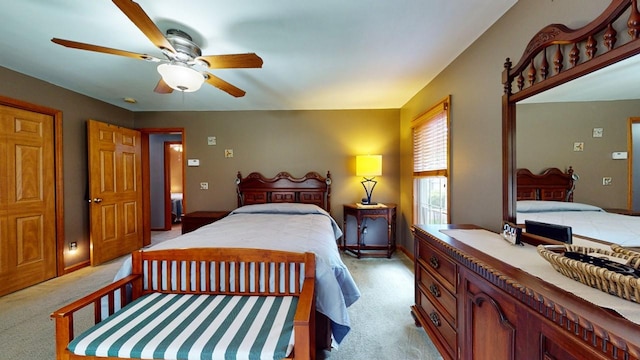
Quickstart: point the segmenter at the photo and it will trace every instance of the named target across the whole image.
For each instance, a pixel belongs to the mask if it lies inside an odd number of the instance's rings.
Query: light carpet
[[[349,308],[352,324],[352,330],[337,349],[319,355],[330,360],[367,359],[442,359],[424,331],[415,325],[409,309],[414,301],[414,279],[412,262],[402,253],[398,253],[390,259],[356,259],[343,253],[343,259],[351,272],[362,293],[362,297]],[[100,266],[84,268],[67,275],[0,297],[0,358],[8,360],[41,359],[55,359],[54,321],[49,318],[51,312],[111,282],[124,258],[120,258]],[[154,243],[176,236],[180,232],[166,232],[158,234],[154,232]],[[93,315],[86,313],[77,317],[77,327],[81,327],[91,321]]]

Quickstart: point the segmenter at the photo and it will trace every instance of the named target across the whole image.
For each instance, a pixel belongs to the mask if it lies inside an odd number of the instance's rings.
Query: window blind
[[[414,176],[448,176],[448,102],[443,101],[415,120],[413,126],[413,162],[414,168],[413,172]]]

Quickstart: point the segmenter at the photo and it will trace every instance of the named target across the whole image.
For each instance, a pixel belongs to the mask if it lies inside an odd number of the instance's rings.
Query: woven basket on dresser
[[[572,279],[579,281],[584,284],[598,289],[602,291],[636,303],[640,303],[640,280],[630,275],[624,275],[590,264],[568,258],[563,255],[564,251],[583,253],[581,254],[598,253],[605,255],[624,259],[630,261],[627,265],[638,269],[640,266],[640,253],[635,252],[619,247],[617,249],[612,247],[612,251],[596,248],[585,247],[566,244],[568,245],[539,245],[537,248],[538,253],[554,267],[560,273]]]

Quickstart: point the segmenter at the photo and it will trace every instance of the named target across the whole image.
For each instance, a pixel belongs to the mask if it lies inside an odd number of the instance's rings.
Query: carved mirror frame
[[[515,66],[507,57],[502,75],[503,93],[502,99],[503,179],[503,220],[516,223],[516,106],[517,102],[628,58],[640,53],[640,15],[636,0],[612,0],[609,6],[594,20],[580,29],[571,29],[561,24],[552,24],[545,27],[536,34],[528,44],[519,62]],[[625,26],[627,34],[620,33]]]

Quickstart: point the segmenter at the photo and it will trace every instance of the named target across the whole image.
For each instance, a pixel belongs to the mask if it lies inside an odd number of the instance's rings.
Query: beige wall
[[[566,0],[560,1],[542,0],[519,0],[511,9],[430,83],[413,97],[401,110],[400,148],[401,160],[401,195],[403,222],[402,233],[404,246],[410,249],[414,246],[406,225],[411,218],[411,141],[410,122],[430,106],[447,95],[452,95],[451,128],[451,154],[452,158],[450,183],[451,199],[451,222],[456,223],[472,223],[497,231],[502,222],[501,97],[502,93],[501,76],[504,61],[508,57],[517,62],[532,36],[545,26],[552,23],[563,23],[575,28],[583,26],[596,17],[606,8],[609,2],[600,0]],[[430,35],[425,35],[426,42]]]
[[[640,100],[617,101],[528,104],[518,104],[517,109],[517,168],[525,167],[536,173],[550,167],[557,167],[564,170],[571,166],[579,177],[574,194],[574,201],[591,204],[605,208],[626,208],[628,187],[628,160],[612,160],[613,151],[627,151],[628,118],[640,115]],[[591,135],[593,128],[603,128],[603,136],[595,138]],[[580,152],[573,151],[574,142],[583,142],[584,150]],[[605,177],[612,177],[612,185],[603,187],[601,179]]]
[[[310,171],[317,171],[324,175],[330,170],[333,181],[331,196],[332,214],[338,223],[342,224],[342,204],[356,202],[365,195],[359,178],[355,176],[355,156],[363,154],[383,154],[383,173],[374,192],[374,199],[381,202],[398,202],[399,176],[399,110],[281,111],[191,112],[147,112],[134,114],[136,128],[155,127],[183,127],[185,132],[184,159],[200,159],[200,167],[186,167],[184,195],[186,211],[209,210],[230,210],[236,207],[235,177],[239,170],[244,177],[254,170],[266,176],[273,176],[280,171],[287,171],[296,176],[301,176]],[[216,136],[216,146],[207,145],[207,136]],[[233,149],[233,158],[224,158],[224,149]],[[209,190],[200,190],[200,182],[209,182]]]
[[[285,169],[297,175],[310,170],[332,171],[334,182],[332,201],[334,217],[340,222],[342,218],[341,204],[358,200],[364,195],[359,180],[353,173],[355,154],[382,153],[384,173],[373,195],[376,201],[401,203],[399,219],[401,225],[399,243],[410,250],[414,247],[407,227],[411,216],[411,152],[410,121],[446,95],[452,95],[451,125],[452,159],[450,188],[451,192],[452,223],[473,223],[492,229],[498,229],[502,218],[501,151],[501,80],[502,65],[507,57],[518,60],[531,36],[549,23],[564,23],[571,27],[583,26],[598,15],[609,4],[606,0],[519,0],[517,4],[438,76],[399,110],[206,112],[133,113],[19,74],[0,67],[0,95],[62,110],[64,127],[65,234],[67,242],[77,241],[82,249],[75,258],[65,257],[67,266],[88,258],[88,226],[88,205],[84,200],[86,184],[86,120],[91,118],[124,126],[147,127],[184,127],[187,135],[185,146],[186,157],[201,159],[201,167],[187,169],[185,189],[188,211],[233,207],[235,203],[233,181],[236,172],[262,171],[266,174]],[[213,148],[206,145],[207,135],[217,136],[218,144]],[[222,152],[226,148],[234,149],[234,159],[225,159]],[[211,189],[201,193],[198,183],[208,181]],[[438,34],[424,34],[425,41]]]

